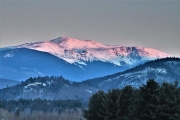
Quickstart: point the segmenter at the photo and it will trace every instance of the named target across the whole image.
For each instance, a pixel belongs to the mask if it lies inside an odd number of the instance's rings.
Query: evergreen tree
[[[131,106],[134,100],[134,92],[135,94],[134,90],[135,91],[131,86],[126,86],[126,87],[122,89],[122,92],[120,96],[119,97],[117,103],[118,101],[118,108],[117,112],[118,120],[124,120],[127,116],[128,115],[130,110],[130,106]]]
[[[132,99],[131,103],[128,108],[128,112],[126,116],[125,115],[123,120],[140,120],[136,117],[139,116],[136,114],[140,114],[138,112],[139,102],[140,98],[139,89],[134,89],[134,91],[132,95],[132,98],[129,99]]]
[[[118,100],[122,93],[122,91],[118,89],[111,89],[113,90],[109,90],[109,91],[106,95],[103,100],[102,107],[105,108],[101,110],[102,112],[103,114],[104,112],[104,120],[118,120],[118,115],[117,113],[119,108],[117,107],[119,107],[118,104],[119,104]]]
[[[133,108],[135,109],[132,109],[133,111],[130,112],[128,119],[131,120],[133,118],[135,120],[157,120],[158,118],[158,113],[157,109],[158,110],[157,106],[159,105],[158,95],[159,91],[159,86],[157,82],[156,82],[152,79],[148,81],[147,81],[146,85],[141,86],[139,90],[139,98],[137,98],[136,102],[137,103],[133,105]]]
[[[102,91],[98,91],[98,92],[91,96],[89,102],[88,106],[88,110],[84,110],[84,114],[83,115],[86,119],[87,120],[104,120],[104,116],[103,111],[104,111],[104,107],[102,107],[102,103],[105,96],[105,93]]]
[[[163,83],[160,88],[159,95],[159,104],[158,108],[159,110],[158,115],[158,119],[161,120],[180,120],[180,89],[178,88],[178,84],[176,81],[174,84],[170,83]]]

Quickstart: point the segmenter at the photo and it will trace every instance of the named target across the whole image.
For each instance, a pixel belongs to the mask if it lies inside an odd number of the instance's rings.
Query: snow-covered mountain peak
[[[70,42],[76,40],[76,39],[68,37],[58,37],[58,38],[48,41],[55,44],[59,44],[58,45],[62,43]]]
[[[170,57],[171,56],[163,52],[150,48],[145,48],[138,46],[133,47],[129,47],[117,45],[106,45],[96,42],[92,40],[80,40],[68,37],[60,37],[49,41],[24,44],[16,47],[21,48],[25,48],[32,49],[40,51],[47,52],[64,60],[72,64],[72,63],[76,63],[86,65],[86,63],[84,62],[91,61],[95,61],[93,60],[112,63],[119,66],[128,65],[132,66],[140,63],[144,61],[160,58]]]

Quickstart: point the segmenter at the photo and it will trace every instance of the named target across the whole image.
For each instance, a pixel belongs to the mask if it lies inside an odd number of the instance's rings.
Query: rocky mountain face
[[[32,43],[28,43],[12,47],[2,48],[0,50],[0,55],[1,65],[0,69],[1,73],[0,74],[0,78],[9,79],[20,81],[27,79],[30,77],[45,76],[49,76],[53,75],[58,76],[62,76],[67,79],[75,81],[80,81],[108,75],[123,71],[134,67],[145,62],[159,58],[163,58],[171,56],[167,54],[151,48],[145,48],[137,46],[138,47],[127,47],[118,45],[114,46],[110,45],[106,45],[90,40],[79,40],[71,38],[65,37],[59,37],[59,38],[48,41]]]
[[[106,91],[109,89],[118,88],[122,88],[126,86],[127,85],[131,85],[136,88],[137,88],[143,84],[145,84],[147,80],[152,79],[160,83],[163,82],[172,82],[176,81],[176,80],[180,82],[180,59],[178,58],[165,58],[163,59],[159,59],[145,63],[136,67],[130,69],[123,72],[121,72],[103,77],[88,80],[81,82],[75,82],[67,80],[62,77],[58,77],[54,76],[50,77],[44,77],[30,78],[27,80],[18,85],[11,87],[5,88],[0,90],[0,99],[17,99],[21,98],[32,99],[36,98],[49,99],[76,99],[84,101],[87,101],[88,99],[91,95],[99,90],[103,90]]]

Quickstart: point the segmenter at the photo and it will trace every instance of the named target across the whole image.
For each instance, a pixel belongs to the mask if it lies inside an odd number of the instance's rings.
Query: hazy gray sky
[[[180,0],[0,0],[0,47],[10,46],[30,42],[50,40],[62,36],[66,36],[81,39],[95,40],[95,41],[111,45],[138,46],[154,48],[168,53],[175,56],[180,56]]]

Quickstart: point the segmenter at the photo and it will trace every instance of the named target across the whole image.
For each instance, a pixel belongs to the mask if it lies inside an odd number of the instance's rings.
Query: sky
[[[169,54],[173,56],[180,57],[180,0],[0,0],[0,48],[4,47],[17,45],[25,43],[50,40],[59,37],[65,36],[74,38],[82,40],[93,40],[104,44],[111,45],[136,46],[148,47],[160,50]]]

